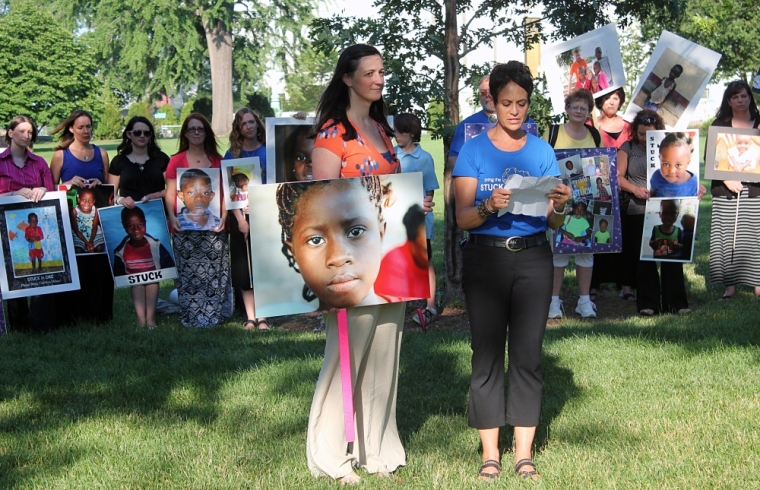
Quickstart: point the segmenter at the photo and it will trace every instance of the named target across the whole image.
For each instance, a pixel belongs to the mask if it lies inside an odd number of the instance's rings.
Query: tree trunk
[[[459,242],[463,236],[463,232],[457,227],[455,212],[455,199],[452,175],[453,165],[450,165],[448,157],[452,136],[447,136],[444,140],[445,165],[444,170],[444,214],[445,218],[444,253],[444,272],[445,278],[444,303],[449,304],[454,301],[463,299],[462,284],[462,256]],[[455,126],[459,123],[459,104],[458,100],[460,67],[458,47],[456,0],[445,0],[445,48],[443,60],[444,66],[444,83],[445,89],[444,112],[445,117]]]
[[[203,25],[208,47],[212,87],[212,128],[216,136],[226,136],[230,134],[233,117],[232,68],[232,32],[225,23],[220,20],[204,20]]]

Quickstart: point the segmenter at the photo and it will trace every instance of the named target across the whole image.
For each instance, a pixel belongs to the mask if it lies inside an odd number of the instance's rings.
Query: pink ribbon
[[[339,349],[340,366],[342,389],[343,400],[344,422],[346,441],[350,443],[355,440],[354,424],[354,412],[352,387],[351,362],[349,343],[347,313],[345,309],[337,310],[337,318]]]

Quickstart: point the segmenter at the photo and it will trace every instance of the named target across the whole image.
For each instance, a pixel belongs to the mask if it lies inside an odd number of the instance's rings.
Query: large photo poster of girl
[[[422,178],[420,172],[359,178],[285,183],[253,187],[249,192],[251,236],[251,260],[256,316],[264,317],[303,313],[318,310],[395,302],[429,297],[429,291],[425,215],[422,209]]]
[[[108,254],[116,287],[126,287],[152,283],[176,278],[177,274],[163,203],[160,199],[143,202],[139,202],[132,208],[117,206],[99,209],[105,240],[105,247]]]
[[[0,281],[3,297],[9,299],[63,291],[78,290],[80,286],[74,251],[74,245],[65,192],[48,192],[43,199],[36,203],[19,196],[0,197],[0,255],[3,265]]]
[[[561,254],[594,253],[613,253],[622,251],[622,234],[620,222],[620,207],[619,203],[616,160],[617,154],[615,148],[591,148],[587,149],[554,150],[562,173],[563,182],[571,188],[572,196],[567,205],[567,215],[563,224],[556,230],[552,231],[552,241],[554,253]]]
[[[60,185],[59,190],[66,192],[67,201],[73,234],[74,250],[76,255],[102,254],[106,253],[104,245],[103,232],[97,212],[99,208],[111,206],[114,202],[115,185],[100,184],[92,187],[83,187]]]
[[[267,153],[267,170],[272,169],[276,182],[313,180],[312,172],[311,155],[314,145],[314,139],[310,137],[313,129],[313,118],[307,118],[303,120],[292,118],[266,118]]]

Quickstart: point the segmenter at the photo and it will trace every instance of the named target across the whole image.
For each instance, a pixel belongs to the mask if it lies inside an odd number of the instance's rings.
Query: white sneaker
[[[575,311],[584,318],[597,317],[596,311],[596,307],[594,303],[590,301],[586,302],[587,303],[578,304]]]
[[[548,319],[555,319],[563,317],[563,304],[562,300],[552,300],[550,306],[548,314]]]

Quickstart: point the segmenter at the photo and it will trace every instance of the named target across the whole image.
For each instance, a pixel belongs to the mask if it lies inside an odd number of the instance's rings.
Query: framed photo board
[[[122,206],[114,206],[98,210],[103,226],[106,247],[116,288],[147,284],[177,278],[177,273],[162,199],[156,199],[144,203],[139,201],[132,209]]]
[[[69,217],[66,192],[47,192],[43,198],[36,203],[19,196],[0,197],[0,257],[4,268],[0,274],[0,286],[4,300],[8,299],[80,289],[79,279],[74,250],[73,236]]]
[[[421,172],[359,178],[295,182],[252,187],[249,191],[250,209],[252,275],[256,316],[264,317],[303,313],[318,310],[403,301],[429,297],[425,220],[422,204],[423,190]]]
[[[222,162],[222,174],[226,192],[224,192],[225,203],[227,210],[236,209],[244,209],[248,204],[248,190],[249,186],[258,185],[262,184],[261,180],[260,161],[258,157],[224,160]]]
[[[211,230],[219,228],[221,212],[221,203],[220,170],[216,168],[177,168],[177,196],[176,207],[178,220],[183,231],[196,231]]]
[[[680,199],[650,198],[646,205],[645,216],[640,256],[640,260],[678,262],[689,263],[693,261],[693,253],[699,205],[699,199],[694,197]]]
[[[760,129],[751,129],[713,126],[709,128],[706,144],[705,173],[705,178],[715,180],[729,180],[749,182],[760,182]]]
[[[561,254],[594,253],[613,253],[622,251],[622,237],[616,163],[617,150],[613,148],[589,148],[555,150],[556,155],[563,178],[563,182],[571,188],[572,196],[567,205],[569,210],[562,226],[552,232],[552,244],[554,253]]]

